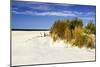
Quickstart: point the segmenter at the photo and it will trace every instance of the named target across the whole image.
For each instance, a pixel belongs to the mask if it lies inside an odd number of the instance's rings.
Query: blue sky
[[[90,20],[94,21],[92,22],[95,23],[96,8],[95,6],[77,5],[68,4],[54,3],[46,3],[40,2],[24,1],[12,1],[11,10],[11,25],[12,29],[49,29],[52,25],[54,22],[55,21],[59,19],[70,19],[78,17],[79,18],[83,20],[85,26]]]

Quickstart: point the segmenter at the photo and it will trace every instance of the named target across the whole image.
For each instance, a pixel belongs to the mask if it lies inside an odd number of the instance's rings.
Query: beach
[[[59,41],[61,40],[55,42],[55,43],[53,42],[51,37],[49,35],[49,31],[12,31],[12,41],[11,45],[13,46],[11,46],[12,52],[11,50],[12,54],[12,66],[21,65],[39,64],[54,63],[73,62],[89,61],[95,61],[95,49],[92,49],[82,48],[67,46],[71,44],[65,44],[63,41]],[[44,32],[47,35],[45,36],[44,37]]]

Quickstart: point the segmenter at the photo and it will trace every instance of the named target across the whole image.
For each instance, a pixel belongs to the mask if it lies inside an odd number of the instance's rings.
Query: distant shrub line
[[[73,47],[74,46],[77,46],[81,48],[84,47],[90,48],[94,48],[95,38],[96,37],[93,37],[95,34],[96,33],[95,24],[94,25],[92,21],[91,21],[85,26],[83,26],[83,21],[80,19],[76,18],[74,19],[70,19],[72,20],[67,19],[63,20],[59,20],[55,21],[50,30],[50,35],[53,39],[54,42],[59,39],[64,40],[65,43],[71,43]]]

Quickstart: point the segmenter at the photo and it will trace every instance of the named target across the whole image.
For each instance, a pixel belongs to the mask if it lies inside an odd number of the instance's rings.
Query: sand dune
[[[82,48],[82,49],[75,47],[70,47],[63,43],[63,41],[58,41],[54,43],[53,43],[51,38],[48,36],[44,37],[43,34],[45,32],[47,34],[50,32],[48,31],[12,31],[12,64],[13,66],[18,65],[36,64],[54,63],[66,62],[70,62],[85,61],[94,61],[95,59],[95,49],[90,49]]]

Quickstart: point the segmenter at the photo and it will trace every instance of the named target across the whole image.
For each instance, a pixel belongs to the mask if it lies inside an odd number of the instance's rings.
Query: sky
[[[61,20],[66,19],[72,19],[77,17],[78,18],[83,20],[84,25],[86,25],[91,19],[95,25],[96,21],[96,17],[95,19],[96,13],[96,8],[95,6],[83,5],[68,4],[62,3],[48,3],[42,2],[26,1],[17,1],[13,0],[11,6],[11,28],[14,29],[48,29],[52,26],[55,21],[61,19]]]

